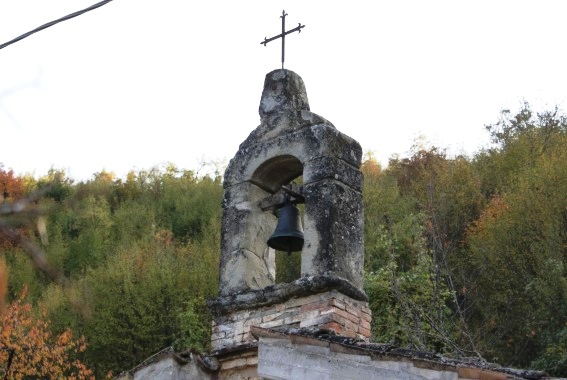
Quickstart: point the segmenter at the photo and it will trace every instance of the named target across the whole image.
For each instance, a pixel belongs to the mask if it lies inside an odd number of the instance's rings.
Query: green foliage
[[[567,198],[567,121],[557,110],[534,114],[527,104],[516,114],[504,110],[498,122],[487,127],[496,145],[471,157],[448,157],[439,147],[415,147],[408,158],[393,157],[385,169],[369,154],[363,162],[365,223],[365,286],[373,313],[372,332],[374,340],[452,354],[481,356],[504,365],[541,368],[556,376],[567,376]],[[55,334],[70,328],[90,341],[84,359],[99,377],[111,369],[117,372],[132,367],[164,347],[174,345],[178,349],[208,350],[210,318],[204,301],[217,293],[222,187],[220,177],[199,177],[193,172],[170,166],[128,173],[125,180],[115,178],[111,172],[97,172],[89,182],[75,184],[61,171],[53,170],[38,180],[8,176],[13,195],[41,189],[46,196],[37,203],[49,212],[47,243],[31,229],[25,233],[45,250],[50,261],[62,269],[70,281],[63,287],[50,283],[32,267],[20,248],[9,242],[0,242],[1,254],[9,269],[9,297],[14,297],[27,284],[31,301],[45,303]],[[277,282],[288,282],[298,277],[300,256],[277,253]]]
[[[177,315],[177,322],[179,326],[176,339],[174,343],[174,348],[180,352],[189,348],[199,352],[206,352],[210,350],[211,332],[211,322],[212,318],[205,300],[203,297],[195,297],[184,303],[184,308]]]
[[[84,356],[101,378],[110,370],[119,371],[133,367],[158,350],[174,344],[180,349],[206,350],[210,340],[210,315],[205,312],[204,300],[215,295],[218,287],[218,257],[220,249],[220,204],[222,197],[220,178],[198,178],[191,172],[168,167],[164,173],[157,169],[129,173],[125,181],[115,180],[113,174],[103,171],[94,175],[92,180],[74,185],[66,179],[63,172],[51,171],[48,176],[35,184],[46,192],[47,196],[39,202],[43,208],[50,211],[47,225],[49,241],[44,244],[31,235],[46,252],[50,262],[63,270],[69,280],[64,286],[48,283],[18,247],[9,245],[2,252],[10,269],[9,286],[11,296],[18,294],[27,283],[31,299],[44,304],[51,320],[51,329],[58,334],[68,327],[89,338],[89,347]]]
[[[113,217],[112,239],[117,245],[126,247],[137,242],[143,242],[154,237],[157,227],[157,223],[155,210],[151,204],[132,199],[125,199],[115,211]]]
[[[444,283],[435,278],[435,270],[431,256],[426,247],[423,233],[419,234],[421,217],[408,217],[405,221],[407,229],[400,229],[400,231],[414,230],[414,237],[411,255],[416,261],[406,270],[400,270],[398,243],[400,236],[383,228],[379,231],[382,248],[390,254],[387,263],[376,271],[367,272],[365,278],[365,290],[369,296],[371,309],[373,314],[372,325],[372,332],[374,340],[415,348],[432,350],[438,352],[455,351],[455,346],[450,316],[452,312],[447,306],[452,300],[450,291]]]
[[[183,172],[178,178],[171,175],[163,177],[161,185],[162,187],[162,195],[160,199],[157,203],[158,209],[158,218],[163,225],[170,228],[175,238],[185,241],[191,238],[199,237],[210,218],[220,210],[220,200],[222,197],[222,188],[220,185],[220,176],[213,180],[209,176],[198,180],[189,172]],[[180,174],[176,172],[175,175]]]
[[[484,192],[492,198],[480,217],[471,225],[466,234],[467,249],[461,267],[464,300],[471,306],[468,316],[475,327],[479,342],[489,358],[516,365],[528,365],[530,361],[558,373],[556,368],[548,362],[558,351],[561,333],[567,321],[567,280],[566,276],[567,246],[567,153],[565,149],[567,142],[566,118],[555,111],[534,115],[527,104],[514,117],[506,110],[497,124],[487,127],[498,145],[492,150],[480,153],[475,163],[485,188]]]
[[[471,313],[471,318],[480,326],[479,335],[486,345],[485,351],[491,356],[510,363],[526,365],[532,357],[537,357],[547,346],[549,331],[559,331],[567,321],[566,239],[567,181],[567,155],[563,147],[553,152],[533,158],[533,164],[518,172],[513,183],[507,185],[507,193],[493,198],[479,219],[472,225],[467,234],[468,256],[463,273],[468,291],[467,299],[475,305],[475,313]],[[560,135],[555,138],[567,144],[566,135]],[[474,275],[467,276],[466,267],[474,269]]]
[[[76,230],[76,237],[69,242],[69,254],[66,259],[64,266],[67,273],[79,273],[83,271],[88,267],[93,267],[98,265],[103,262],[108,252],[110,245],[110,237],[113,224],[110,208],[106,199],[89,195],[80,202],[73,222]]]
[[[391,259],[390,254],[392,249],[396,252],[397,266],[403,270],[409,268],[415,260],[416,255],[415,248],[415,239],[421,239],[421,229],[416,230],[415,218],[416,200],[411,197],[404,197],[400,194],[395,173],[391,171],[383,171],[371,156],[362,165],[362,171],[365,177],[364,188],[365,232],[365,268],[369,271],[376,271],[388,265]]]
[[[289,253],[280,251],[276,251],[275,263],[276,267],[276,283],[289,283],[295,281],[301,277],[301,252],[293,252]]]
[[[539,356],[536,360],[531,363],[531,367],[546,371],[552,376],[564,376],[567,372],[567,326],[557,333],[553,340],[546,348],[542,355]]]
[[[24,290],[22,289],[27,288],[27,298],[31,301],[36,301],[41,295],[43,287],[46,282],[42,275],[39,273],[25,254],[22,249],[16,247],[9,249],[3,249],[2,256],[6,257],[6,262],[9,269],[8,296],[13,300]]]
[[[162,348],[174,344],[196,344],[199,350],[206,346],[204,339],[210,337],[201,329],[192,329],[199,326],[210,325],[210,317],[201,313],[203,304],[198,309],[196,301],[212,296],[215,282],[203,278],[211,275],[211,270],[204,271],[200,262],[202,253],[193,246],[175,244],[171,239],[171,235],[164,231],[158,234],[153,242],[133,246],[118,253],[105,262],[106,264],[88,272],[83,281],[75,285],[84,292],[83,297],[88,299],[91,316],[83,321],[85,335],[93,345],[87,353],[87,360],[100,374],[110,369],[116,371],[134,366]],[[191,320],[191,313],[199,312],[198,323]],[[183,312],[179,313],[180,305],[188,304]],[[179,340],[182,332],[192,334]],[[204,263],[213,264],[206,257]]]
[[[39,179],[36,185],[38,190],[43,191],[46,197],[51,198],[57,202],[61,202],[69,196],[72,191],[73,180],[72,180],[66,176],[64,170],[57,170],[52,168],[48,171],[48,175]]]

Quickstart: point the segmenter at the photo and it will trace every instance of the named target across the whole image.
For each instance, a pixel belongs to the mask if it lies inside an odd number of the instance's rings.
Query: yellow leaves
[[[364,161],[362,163],[361,167],[361,171],[363,172],[365,177],[372,176],[377,176],[381,174],[382,170],[381,166],[373,156],[372,154],[367,154]]]

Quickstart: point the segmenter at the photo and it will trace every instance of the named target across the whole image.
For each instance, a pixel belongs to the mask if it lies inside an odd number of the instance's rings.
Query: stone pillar
[[[302,275],[335,275],[346,279],[362,290],[364,247],[363,243],[364,221],[362,197],[363,175],[356,167],[341,159],[334,157],[322,157],[306,163],[304,171],[305,214],[304,221],[306,238],[302,255]]]

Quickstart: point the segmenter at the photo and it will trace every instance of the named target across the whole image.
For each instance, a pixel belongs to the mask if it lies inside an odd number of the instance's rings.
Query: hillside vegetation
[[[486,126],[495,144],[471,157],[448,157],[440,147],[414,147],[408,158],[393,157],[384,169],[369,154],[363,159],[365,222],[365,286],[373,313],[372,340],[438,352],[445,355],[474,356],[504,365],[547,370],[549,374],[567,376],[567,119],[555,110],[534,114],[527,104],[516,115],[504,110],[496,124]],[[0,165],[0,195],[3,205],[16,205],[18,200],[29,200],[29,214],[18,214],[15,206],[0,213],[0,230],[16,232],[0,235],[0,292],[3,323],[0,332],[0,374],[5,374],[9,360],[18,360],[19,348],[6,340],[10,306],[26,304],[34,312],[27,327],[41,323],[54,338],[68,333],[68,341],[81,341],[81,349],[70,350],[65,360],[78,360],[84,375],[94,371],[98,378],[130,368],[167,346],[205,351],[209,348],[210,320],[205,299],[215,297],[217,290],[222,190],[222,178],[199,175],[173,166],[129,173],[125,179],[116,179],[110,172],[95,173],[90,181],[75,183],[61,171],[53,169],[42,178],[17,175]],[[288,281],[297,275],[297,257],[278,261],[278,281]],[[50,265],[46,267],[30,252],[28,242],[45,253]]]

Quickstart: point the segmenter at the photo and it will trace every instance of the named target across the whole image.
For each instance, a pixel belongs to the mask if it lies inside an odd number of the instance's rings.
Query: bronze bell
[[[299,210],[295,205],[290,202],[286,202],[284,206],[278,210],[278,223],[275,230],[267,242],[268,246],[277,250],[288,252],[289,255],[292,251],[299,251],[302,249],[304,241],[304,237]]]

